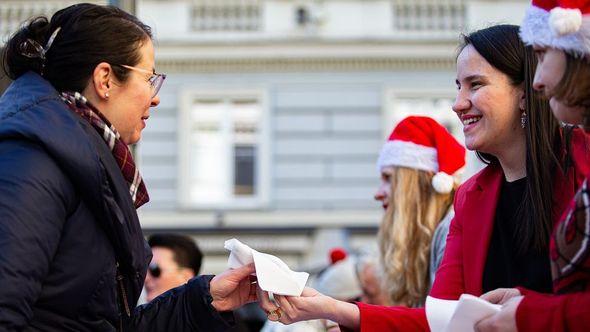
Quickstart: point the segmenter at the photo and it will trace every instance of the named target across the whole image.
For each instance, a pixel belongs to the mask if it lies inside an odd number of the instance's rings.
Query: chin
[[[479,146],[477,143],[472,140],[465,139],[465,145],[466,149],[470,150],[471,151],[477,151]]]
[[[126,143],[128,145],[132,145],[138,143],[141,138],[141,134],[139,132],[128,139]]]

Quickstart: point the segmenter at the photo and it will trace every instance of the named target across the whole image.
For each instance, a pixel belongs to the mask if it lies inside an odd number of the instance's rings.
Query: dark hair
[[[193,269],[195,276],[199,273],[203,256],[195,241],[189,237],[184,235],[167,233],[159,233],[149,236],[148,243],[151,248],[160,247],[169,249],[174,253],[173,258],[179,266]]]
[[[515,25],[497,25],[477,31],[463,37],[462,49],[468,45],[473,46],[478,53],[491,65],[506,75],[514,86],[523,86],[525,96],[527,119],[525,130],[526,142],[526,187],[523,199],[517,211],[517,219],[523,221],[516,226],[515,239],[518,239],[520,252],[530,248],[541,251],[548,248],[549,239],[553,223],[552,211],[553,201],[553,173],[559,165],[558,158],[560,143],[559,123],[550,112],[548,102],[537,92],[532,88],[537,61],[531,46],[525,46],[519,37],[519,27]],[[497,158],[492,155],[476,151],[480,160],[487,164],[498,163]]]
[[[564,51],[566,58],[566,69],[554,93],[556,98],[568,106],[575,107],[581,107],[583,110],[583,125],[586,132],[590,131],[590,60],[585,57],[581,57],[573,55]]]
[[[59,91],[76,91],[80,92],[86,88],[95,67],[102,62],[114,64],[136,65],[141,59],[139,49],[145,41],[151,37],[151,29],[132,15],[114,6],[102,6],[91,4],[76,4],[63,9],[55,13],[50,20],[42,16],[31,19],[25,26],[15,33],[6,44],[2,66],[7,76],[14,80],[30,70],[42,75]],[[44,47],[57,28],[61,28],[46,55],[46,59],[25,57],[23,53],[23,44],[29,39]],[[124,82],[129,74],[127,70],[118,66],[113,66],[113,71],[117,79]]]

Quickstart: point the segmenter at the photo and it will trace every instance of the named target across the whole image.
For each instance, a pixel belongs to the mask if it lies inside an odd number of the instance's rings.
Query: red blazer
[[[502,169],[496,165],[489,165],[460,186],[456,193],[454,202],[455,216],[450,226],[443,260],[438,270],[430,295],[437,298],[457,300],[461,294],[468,293],[477,296],[482,294],[483,272],[492,231],[496,207],[503,177]],[[360,310],[360,321],[361,331],[429,331],[424,308],[388,307],[357,303]],[[583,180],[590,164],[586,151],[585,135],[576,130],[572,142],[574,158],[574,171],[569,171],[566,177],[560,172],[556,175],[554,185],[554,220],[558,220],[561,213],[565,210],[577,187]]]

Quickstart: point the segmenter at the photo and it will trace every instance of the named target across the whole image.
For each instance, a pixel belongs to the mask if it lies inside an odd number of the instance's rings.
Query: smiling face
[[[503,149],[516,141],[525,142],[525,131],[521,128],[520,119],[524,105],[524,89],[513,85],[508,76],[492,66],[480,55],[472,45],[466,45],[457,58],[457,77],[456,82],[458,90],[456,99],[453,105],[453,109],[456,113],[464,126],[465,144],[468,149],[475,150],[497,156],[501,154]]]
[[[121,140],[127,144],[135,144],[141,137],[141,132],[146,126],[146,121],[149,117],[149,112],[150,108],[158,105],[160,101],[158,96],[152,97],[153,93],[149,80],[152,75],[148,74],[154,71],[154,50],[152,42],[148,37],[142,44],[139,50],[140,60],[134,67],[147,71],[129,70],[129,74],[126,82],[119,82],[112,74],[109,92],[109,98],[105,106],[101,110],[107,118],[115,127],[121,136]]]

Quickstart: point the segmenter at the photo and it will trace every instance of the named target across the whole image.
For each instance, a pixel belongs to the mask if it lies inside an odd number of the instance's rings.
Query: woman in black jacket
[[[224,331],[232,322],[231,310],[257,298],[249,276],[255,269],[251,266],[227,272],[214,278],[206,276],[197,277],[142,306],[136,306],[151,256],[151,252],[142,235],[136,209],[149,200],[148,194],[127,146],[139,140],[151,107],[159,104],[158,91],[166,76],[154,71],[154,53],[150,29],[136,18],[115,7],[80,4],[60,10],[49,21],[43,17],[33,19],[6,43],[3,67],[8,76],[15,80],[0,100],[0,330],[85,331],[144,330],[161,331]]]

